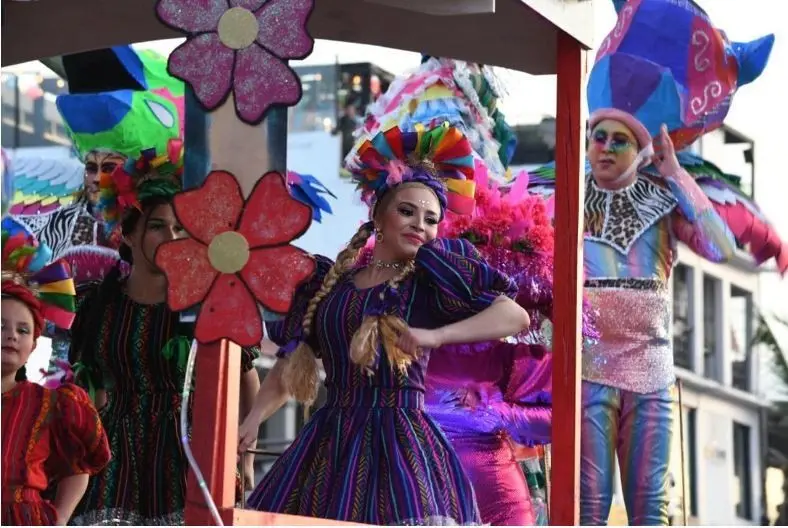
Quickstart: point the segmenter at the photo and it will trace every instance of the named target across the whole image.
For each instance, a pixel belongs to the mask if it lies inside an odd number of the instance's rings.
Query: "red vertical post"
[[[238,436],[240,368],[240,347],[223,339],[219,343],[198,346],[193,404],[191,448],[205,480],[208,489],[220,512],[233,509],[235,502],[235,476]],[[185,524],[207,526],[215,524],[193,472],[189,470],[185,514]]]
[[[573,526],[579,523],[580,404],[580,378],[582,282],[583,274],[583,209],[584,188],[582,184],[584,169],[583,128],[581,112],[582,92],[585,70],[585,52],[580,43],[566,33],[559,31],[557,46],[556,186],[555,197],[555,225],[556,235],[554,277],[553,388],[552,463],[550,501],[550,525]]]

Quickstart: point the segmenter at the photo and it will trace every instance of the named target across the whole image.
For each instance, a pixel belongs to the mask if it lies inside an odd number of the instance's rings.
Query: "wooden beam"
[[[192,449],[209,491],[219,510],[232,510],[235,504],[235,491],[236,457],[238,441],[239,406],[239,393],[241,362],[241,352],[238,346],[225,340],[215,344],[198,346],[196,366],[195,384],[198,389],[193,392]],[[185,510],[185,521],[187,525],[215,525],[193,471],[189,471],[187,487],[187,502]]]
[[[552,447],[553,457],[550,499],[551,525],[576,526],[579,520],[580,403],[580,377],[582,284],[583,272],[583,206],[584,188],[582,184],[584,171],[583,132],[581,109],[583,80],[585,75],[585,52],[580,43],[565,33],[559,32],[557,43],[556,189],[555,194],[555,224],[556,234],[554,276],[553,393]]]

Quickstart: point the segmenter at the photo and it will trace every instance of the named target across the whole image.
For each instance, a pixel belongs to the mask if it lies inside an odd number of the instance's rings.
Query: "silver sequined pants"
[[[610,510],[615,479],[614,457],[618,455],[624,499],[630,525],[645,526],[668,525],[667,507],[668,499],[668,467],[671,444],[673,413],[673,401],[669,388],[646,394],[635,393],[583,380],[582,391],[583,411],[581,425],[580,525],[606,525]]]

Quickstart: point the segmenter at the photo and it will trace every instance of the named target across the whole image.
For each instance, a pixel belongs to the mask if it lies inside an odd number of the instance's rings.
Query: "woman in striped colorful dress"
[[[102,180],[102,202],[105,221],[111,229],[120,228],[122,238],[121,255],[131,266],[129,275],[122,278],[119,269],[113,271],[99,284],[94,284],[83,294],[71,338],[71,357],[78,382],[94,394],[110,442],[113,460],[101,473],[92,479],[72,522],[81,525],[112,524],[150,525],[183,524],[188,466],[181,442],[180,412],[185,375],[185,365],[195,325],[169,309],[166,303],[166,276],[153,264],[155,251],[161,243],[185,236],[170,203],[180,188],[177,169],[168,165],[153,167],[151,159],[142,158],[132,167],[117,169],[112,178]],[[259,386],[259,379],[252,363],[256,356],[256,349],[243,351],[242,370],[242,414],[247,410]],[[135,197],[140,206],[112,211],[112,205],[119,207],[114,181],[133,181]]]
[[[509,277],[486,264],[468,241],[436,239],[437,227],[447,207],[467,206],[465,199],[472,191],[473,166],[468,141],[456,128],[441,127],[425,133],[403,133],[396,127],[361,145],[354,170],[371,211],[372,221],[363,225],[334,263],[319,256],[317,276],[297,292],[294,308],[283,321],[269,325],[270,338],[281,346],[279,360],[265,380],[253,408],[241,428],[240,451],[244,451],[254,440],[260,422],[272,414],[290,393],[302,401],[313,401],[317,379],[317,358],[321,358],[326,372],[327,400],[250,496],[248,504],[260,510],[380,525],[478,524],[480,520],[473,489],[457,457],[438,427],[424,411],[424,377],[430,349],[444,344],[493,339],[517,333],[529,325],[527,313],[510,299],[517,289]],[[373,232],[377,241],[370,266],[357,266],[356,257]],[[447,194],[444,179],[458,178],[448,185],[464,194]]]
[[[45,316],[67,328],[74,316],[74,288],[68,264],[60,260],[30,276],[37,252],[24,233],[9,237],[4,229],[2,255],[12,262],[3,262],[2,295],[2,490],[2,510],[0,521],[2,525],[65,525],[85,490],[90,475],[99,472],[110,459],[109,445],[97,412],[84,390],[66,383],[53,391],[26,380],[22,370],[34,349],[43,329]],[[36,282],[36,294],[27,286]],[[49,497],[43,492],[52,491]]]

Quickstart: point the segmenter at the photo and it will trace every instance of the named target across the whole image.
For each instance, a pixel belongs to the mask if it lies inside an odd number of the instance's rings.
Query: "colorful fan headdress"
[[[133,208],[141,210],[143,201],[155,197],[170,199],[181,190],[181,176],[183,169],[183,143],[179,140],[170,140],[164,152],[159,152],[154,148],[146,149],[135,159],[130,159],[123,165],[118,167],[110,174],[102,174],[99,184],[100,190],[100,197],[97,207],[110,233],[115,231],[125,212]]]
[[[474,164],[471,145],[465,136],[457,127],[441,126],[428,130],[419,127],[415,132],[405,132],[396,126],[378,134],[360,145],[349,167],[363,200],[373,212],[376,203],[388,190],[402,183],[412,182],[421,183],[435,191],[441,204],[442,212],[447,209],[459,214],[471,214],[474,208],[475,184],[473,180]]]
[[[2,292],[14,296],[20,287],[26,288],[40,304],[40,316],[60,328],[69,329],[75,317],[76,307],[75,301],[76,293],[69,264],[63,258],[47,265],[51,257],[51,250],[44,245],[40,245],[34,237],[21,229],[14,232],[2,229]]]
[[[727,115],[734,94],[739,87],[751,82],[761,74],[768,60],[774,39],[772,35],[747,43],[731,43],[723,32],[713,26],[707,14],[690,0],[631,0],[615,3],[619,16],[616,26],[602,43],[588,81],[587,93],[591,128],[607,117],[623,122],[634,132],[642,149],[647,148],[663,123],[667,125],[677,151],[689,145],[702,135],[719,127]]]

